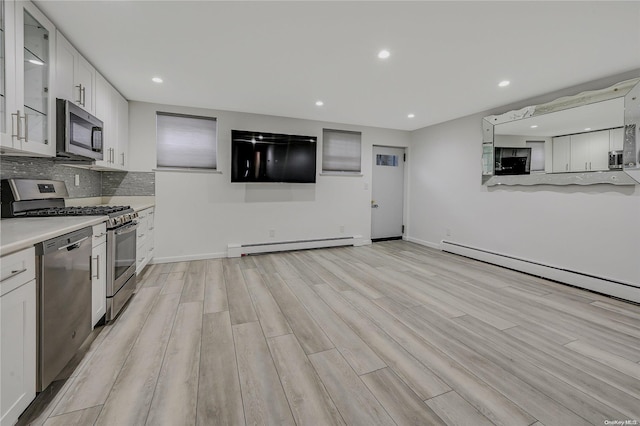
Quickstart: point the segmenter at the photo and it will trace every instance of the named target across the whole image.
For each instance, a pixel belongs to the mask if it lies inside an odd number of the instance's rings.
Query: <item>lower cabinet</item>
[[[106,243],[106,223],[93,226],[92,248],[91,269],[92,295],[92,327],[94,327],[106,313],[106,258],[107,254]]]
[[[137,245],[137,251],[136,274],[139,274],[152,259],[154,250],[154,217],[155,211],[153,207],[139,211],[138,214]]]
[[[33,247],[1,258],[0,297],[0,426],[14,425],[19,417],[35,397],[36,391],[36,292],[35,269],[35,251]]]

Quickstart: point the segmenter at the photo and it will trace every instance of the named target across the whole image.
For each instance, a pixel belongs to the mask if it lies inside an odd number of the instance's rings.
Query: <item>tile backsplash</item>
[[[155,172],[108,172],[106,171],[102,173],[102,196],[144,196],[155,195]]]
[[[65,182],[69,193],[69,198],[78,198],[123,195],[140,196],[155,196],[155,172],[125,172],[97,171],[60,164],[50,158],[0,156],[0,179],[15,178],[27,178],[61,180]],[[75,175],[79,176],[80,185],[75,187]]]

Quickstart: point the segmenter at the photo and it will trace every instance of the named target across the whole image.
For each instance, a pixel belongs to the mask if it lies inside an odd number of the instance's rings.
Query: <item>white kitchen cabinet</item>
[[[114,89],[113,90],[112,99],[116,98],[112,101],[116,104],[117,118],[117,143],[118,163],[118,167],[124,170],[128,170],[129,152],[128,130],[129,120],[128,116],[129,108],[128,101]]]
[[[14,145],[14,139],[12,135],[13,126],[12,117],[16,103],[15,71],[14,61],[16,56],[15,49],[15,21],[14,16],[15,5],[13,1],[0,1],[0,48],[3,54],[0,55],[0,143],[0,147],[12,150]]]
[[[106,169],[115,169],[116,168],[114,151],[117,143],[117,132],[115,122],[112,117],[112,87],[104,77],[98,73],[96,77],[96,82],[95,101],[96,109],[95,114],[97,118],[103,121],[103,159],[95,162],[96,167]]]
[[[106,258],[107,254],[106,243],[106,223],[93,226],[92,248],[91,269],[92,295],[92,327],[94,327],[106,313]]]
[[[610,142],[609,139],[609,130],[571,135],[571,164],[570,169],[575,172],[588,171],[604,171],[608,170],[608,155]]]
[[[2,118],[1,152],[16,155],[43,156],[55,156],[56,152],[54,128],[55,116],[55,97],[51,95],[51,89],[55,74],[51,61],[55,56],[55,27],[33,4],[27,1],[6,0],[2,3],[3,15],[4,79],[3,83],[5,95]]]
[[[28,406],[35,397],[36,391],[36,314],[35,249],[31,248],[2,257],[0,271],[0,426],[14,425],[19,416]]]
[[[58,30],[56,33],[56,85],[55,96],[58,98],[69,100],[92,114],[95,114],[95,102],[94,97],[96,82],[96,70],[68,41]]]
[[[154,250],[154,208],[149,208],[141,211],[138,214],[137,244],[137,251],[136,274],[139,274],[152,259]]]
[[[95,115],[104,122],[103,145],[103,160],[95,162],[95,168],[113,170],[127,170],[128,158],[128,101],[117,92],[108,82],[105,78],[98,73],[96,77],[96,91],[95,95],[96,107],[96,111]]]
[[[553,137],[552,148],[553,151],[552,156],[552,167],[553,173],[562,173],[570,171],[571,153],[571,136]]]
[[[612,129],[609,132],[609,151],[623,150],[624,138],[624,127]]]

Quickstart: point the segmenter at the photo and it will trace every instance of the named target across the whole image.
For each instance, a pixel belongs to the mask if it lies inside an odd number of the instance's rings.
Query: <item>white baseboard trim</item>
[[[285,251],[346,246],[361,246],[367,244],[367,240],[363,240],[362,236],[356,235],[354,236],[304,240],[261,243],[229,244],[227,250],[226,257],[240,257],[244,255],[251,254],[265,253]]]
[[[440,244],[427,241],[408,236],[407,236],[402,238],[406,240],[407,241],[412,242],[421,245],[435,249],[440,250],[442,249]]]
[[[168,263],[189,261],[196,260],[203,260],[219,258],[224,258],[228,255],[224,252],[219,252],[217,253],[207,253],[188,255],[180,256],[158,257],[154,257],[150,262],[150,264],[159,264]]]
[[[448,241],[442,241],[441,250],[456,254],[527,273],[608,295],[635,302],[640,304],[640,288],[632,284],[602,277],[594,276],[532,261],[486,250],[468,246]]]

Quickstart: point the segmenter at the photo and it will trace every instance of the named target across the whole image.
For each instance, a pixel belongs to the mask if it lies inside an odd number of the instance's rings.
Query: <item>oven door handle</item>
[[[116,235],[120,235],[132,232],[136,230],[138,226],[137,222],[134,223],[129,225],[127,225],[122,227],[115,230],[114,234]]]

